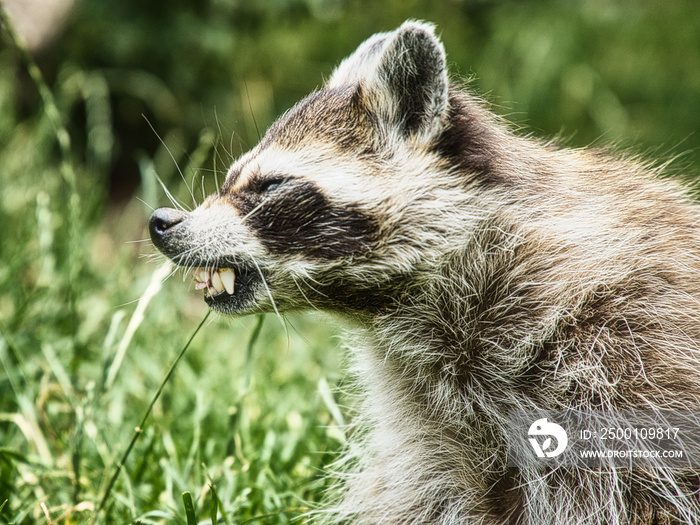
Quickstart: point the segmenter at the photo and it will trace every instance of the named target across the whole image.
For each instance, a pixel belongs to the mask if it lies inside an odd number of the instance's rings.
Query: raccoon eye
[[[285,177],[278,176],[274,177],[270,177],[262,179],[251,185],[251,189],[257,193],[262,194],[271,192],[275,190],[284,183],[288,179]]]

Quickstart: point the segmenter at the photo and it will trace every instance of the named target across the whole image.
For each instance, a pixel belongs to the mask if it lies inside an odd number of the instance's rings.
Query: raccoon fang
[[[620,469],[611,464],[597,471],[572,468],[507,468],[506,415],[511,409],[654,410],[696,410],[700,403],[700,208],[678,187],[642,163],[598,150],[569,150],[514,134],[484,103],[448,77],[444,49],[430,24],[407,22],[395,31],[372,36],[338,66],[328,82],[278,119],[255,148],[232,165],[220,190],[191,213],[163,208],[154,211],[149,226],[154,246],[192,276],[210,308],[227,315],[318,308],[351,319],[358,332],[352,358],[364,398],[359,424],[366,429],[351,449],[362,451],[322,521],[360,524],[613,524],[700,523],[700,471],[664,467]]]

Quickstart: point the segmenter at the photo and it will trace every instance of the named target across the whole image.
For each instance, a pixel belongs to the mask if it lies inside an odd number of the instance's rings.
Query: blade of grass
[[[124,335],[121,340],[118,348],[106,374],[102,388],[105,391],[110,389],[120,368],[129,345],[137,329],[143,321],[145,316],[145,310],[151,300],[158,292],[161,288],[163,282],[172,270],[172,263],[166,262],[157,270],[153,274],[152,278],[143,294],[139,300],[136,308],[128,324]]]
[[[116,466],[115,471],[107,486],[105,492],[95,513],[91,522],[94,524],[99,513],[103,510],[110,495],[111,491],[128,458],[136,442],[142,433],[148,418],[163,390],[173,373],[177,365],[189,347],[194,338],[210,316],[212,310],[209,310],[192,334],[174,361],[160,385],[144,415],[140,424],[136,429],[132,439],[119,462]]]
[[[194,505],[190,491],[187,491],[182,493],[186,516],[187,525],[197,525],[197,521],[196,516]]]
[[[214,486],[210,484],[211,495],[210,512],[210,517],[212,525],[216,524],[218,520],[218,498]]]
[[[264,314],[258,314],[255,327],[254,328],[249,339],[246,351],[245,371],[243,380],[239,394],[239,398],[243,398],[249,389],[252,375],[252,361],[253,363],[252,355],[254,347],[261,332],[262,326],[265,318]]]
[[[218,523],[218,511],[220,508],[224,522],[228,525],[232,525],[227,514],[224,507],[219,499],[214,483],[210,481],[209,486],[211,490],[212,496],[212,501],[210,509],[210,515],[212,519],[212,525]]]

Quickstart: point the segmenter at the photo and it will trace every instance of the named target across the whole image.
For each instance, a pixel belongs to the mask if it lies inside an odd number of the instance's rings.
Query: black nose
[[[166,251],[165,246],[169,236],[172,232],[174,227],[181,223],[189,214],[172,208],[159,208],[153,212],[149,220],[149,230],[152,241],[156,247],[162,251]]]

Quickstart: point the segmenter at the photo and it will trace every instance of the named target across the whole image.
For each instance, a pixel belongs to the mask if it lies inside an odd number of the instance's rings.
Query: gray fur
[[[473,96],[447,81],[443,48],[430,25],[410,21],[394,32],[373,36],[340,66],[327,85],[281,118],[257,147],[233,165],[223,189],[185,217],[155,213],[150,228],[159,248],[184,267],[233,267],[241,279],[234,298],[224,293],[207,299],[212,308],[231,314],[317,308],[353,319],[353,368],[363,393],[356,440],[339,499],[324,519],[360,524],[651,524],[700,522],[700,472],[664,467],[624,469],[609,465],[599,472],[577,468],[508,468],[506,413],[515,408],[620,410],[625,408],[695,410],[700,397],[700,210],[675,183],[660,180],[649,166],[600,151],[564,149],[513,134]],[[298,244],[291,249],[266,228],[281,230]],[[318,247],[327,240],[345,249],[327,250]]]

